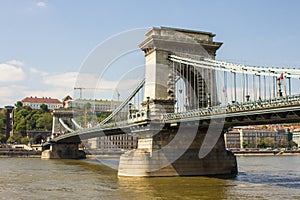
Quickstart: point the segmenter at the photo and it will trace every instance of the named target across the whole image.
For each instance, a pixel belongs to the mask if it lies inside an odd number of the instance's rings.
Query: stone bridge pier
[[[43,159],[78,159],[85,158],[85,152],[81,150],[80,151],[78,147],[80,143],[81,142],[65,143],[59,143],[51,142],[43,151],[41,157]]]
[[[118,175],[121,176],[153,177],[166,176],[205,176],[224,177],[228,178],[233,177],[238,173],[236,158],[233,153],[225,149],[223,132],[222,134],[217,134],[219,137],[212,146],[207,146],[209,152],[203,158],[199,157],[200,149],[204,145],[205,138],[207,135],[207,128],[200,128],[187,124],[180,124],[181,128],[175,127],[165,127],[158,133],[151,137],[146,137],[138,140],[138,149],[132,150],[127,152],[121,156],[120,161]],[[143,133],[145,134],[153,135],[154,128],[150,131],[148,130]],[[195,137],[191,138],[189,134],[196,131]],[[176,134],[182,135],[176,140]],[[187,145],[186,142],[191,140],[191,144]]]

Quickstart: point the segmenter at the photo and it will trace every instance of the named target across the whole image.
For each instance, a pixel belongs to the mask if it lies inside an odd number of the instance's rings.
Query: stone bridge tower
[[[68,131],[62,124],[63,123],[69,127],[70,129],[75,130],[75,126],[72,122],[73,114],[74,116],[73,110],[57,109],[58,110],[53,110],[52,114],[53,118],[52,127],[52,135],[59,135],[64,133]]]
[[[145,102],[147,97],[150,97],[150,107],[152,120],[160,115],[162,111],[168,113],[174,112],[174,99],[168,91],[168,81],[170,81],[170,73],[172,77],[172,65],[168,58],[169,54],[176,55],[184,55],[192,58],[197,57],[215,58],[216,52],[223,43],[213,41],[214,34],[208,32],[196,31],[172,28],[161,27],[159,28],[153,28],[145,34],[147,37],[145,41],[140,44],[140,48],[144,51],[146,60],[145,87]],[[209,77],[203,77],[203,80],[208,79],[213,80],[213,84],[207,86],[215,89],[215,75],[214,71],[210,71]],[[211,101],[217,103],[217,98],[215,93]],[[204,84],[198,86],[203,91]],[[208,97],[200,97],[199,94],[197,98],[203,99]]]

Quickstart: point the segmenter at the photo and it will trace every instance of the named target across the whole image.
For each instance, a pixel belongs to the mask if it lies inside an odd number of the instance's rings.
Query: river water
[[[300,199],[300,156],[263,156],[261,157],[238,157],[239,173],[237,177],[233,179],[222,179],[202,177],[170,177],[148,178],[117,178],[117,171],[111,169],[93,160],[43,160],[36,158],[0,158],[0,199],[28,199],[32,200],[39,199],[87,199],[132,200],[137,199],[141,200],[152,199],[162,200],[173,199],[280,199]]]

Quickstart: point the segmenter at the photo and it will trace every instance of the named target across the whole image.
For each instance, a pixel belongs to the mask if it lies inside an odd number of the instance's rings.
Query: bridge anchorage
[[[49,145],[72,146],[68,149],[76,153],[66,153],[60,148],[49,149],[42,154],[49,158],[75,158],[79,156],[78,150],[75,146],[83,139],[98,137],[106,135],[131,134],[138,136],[138,148],[128,151],[121,155],[118,170],[118,176],[194,176],[198,175],[213,176],[234,176],[238,173],[235,155],[225,149],[224,134],[228,129],[234,126],[298,122],[300,117],[300,95],[292,85],[300,78],[300,70],[287,68],[260,67],[237,64],[215,60],[216,52],[223,43],[213,41],[214,33],[161,27],[153,28],[146,33],[147,38],[139,45],[145,54],[146,61],[145,78],[120,105],[104,120],[99,124],[91,128],[80,128],[73,119],[67,123],[62,120],[58,120],[67,132],[51,139]],[[141,101],[136,101],[140,96],[144,96]],[[69,128],[72,123],[76,126]]]

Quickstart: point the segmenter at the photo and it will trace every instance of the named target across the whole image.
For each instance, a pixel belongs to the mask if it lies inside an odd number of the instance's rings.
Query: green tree
[[[264,142],[266,141],[262,139],[261,141],[260,139],[259,146],[261,148],[266,148],[267,146],[266,142]]]
[[[289,147],[297,147],[298,145],[299,144],[295,143],[292,139],[289,143]]]
[[[274,147],[275,142],[274,138],[268,137],[264,139],[266,146],[267,147]]]
[[[16,143],[19,144],[21,139],[21,137],[19,136],[10,136],[7,141],[7,143],[11,143],[12,144]]]
[[[0,134],[0,143],[6,143],[6,135],[4,134]]]
[[[10,136],[7,141],[7,143],[14,143],[16,141],[14,136]]]
[[[289,143],[287,139],[283,139],[282,141],[281,139],[280,146],[284,148],[289,146]]]
[[[15,133],[21,133],[19,134],[25,135],[27,129],[26,128],[26,122],[25,118],[20,118],[18,121],[18,123],[16,123],[15,128]]]
[[[49,112],[48,106],[46,104],[42,104],[40,107],[40,109],[44,112]]]
[[[23,105],[24,104],[20,101],[17,101],[15,104],[16,110],[18,110],[22,109]]]
[[[96,114],[98,118],[98,122],[100,122],[104,120],[106,118],[112,113],[110,112],[100,112],[102,113],[98,113]]]
[[[22,109],[18,110],[17,110],[16,114],[15,112],[16,117],[21,118],[19,117],[24,117],[24,118],[32,112],[32,110],[29,106],[26,106],[22,107]]]
[[[247,148],[248,147],[248,143],[245,141],[243,141],[242,144],[243,148]]]
[[[43,115],[42,113],[38,119],[37,118],[36,124],[36,128],[40,129],[41,130],[51,130],[52,126],[52,117],[50,113],[43,113]]]
[[[32,142],[32,138],[24,137],[23,136],[20,140],[20,144],[28,144]]]
[[[28,130],[35,130],[36,128],[36,122],[40,115],[41,112],[42,114],[42,111],[40,110],[31,110],[29,114],[26,116],[25,117],[25,128],[26,132]]]
[[[14,132],[17,133],[21,133],[19,134],[25,136],[27,135],[25,133],[29,130],[37,130],[35,129],[44,130],[51,130],[52,126],[52,117],[47,105],[43,104],[42,104],[40,109],[36,110],[31,108],[27,106],[20,107],[19,109],[16,109],[14,117]]]
[[[6,129],[6,109],[2,109],[0,113],[0,134],[4,134]]]
[[[263,129],[267,129],[267,126],[266,125],[262,125],[261,129],[262,128]]]

